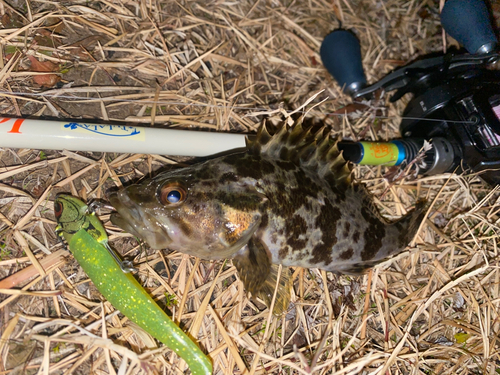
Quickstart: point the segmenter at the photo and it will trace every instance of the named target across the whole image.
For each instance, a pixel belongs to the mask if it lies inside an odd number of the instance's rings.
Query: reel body
[[[400,130],[402,138],[385,144],[365,142],[340,142],[339,146],[348,160],[361,164],[376,165],[398,165],[411,162],[419,153],[426,140],[433,146],[426,152],[421,172],[428,175],[449,172],[470,170],[479,173],[480,178],[493,185],[500,184],[500,71],[492,70],[492,64],[500,59],[500,55],[496,51],[496,37],[491,27],[486,6],[482,0],[447,0],[441,15],[442,24],[449,33],[467,47],[470,53],[441,55],[421,59],[395,70],[374,84],[367,86],[361,64],[359,43],[352,32],[345,30],[337,30],[328,35],[323,42],[320,52],[324,65],[349,95],[355,98],[363,97],[368,98],[377,90],[395,91],[391,98],[392,103],[407,93],[414,95],[404,110]],[[384,158],[376,159],[376,154],[384,154]],[[393,150],[387,153],[379,151],[383,150]]]
[[[485,67],[481,69],[470,69],[439,80],[434,80],[435,85],[429,85],[426,90],[419,90],[409,102],[403,114],[403,119],[400,125],[400,132],[405,139],[422,138],[432,141],[434,150],[430,150],[432,155],[431,159],[438,159],[429,163],[429,168],[423,173],[432,174],[457,171],[461,172],[469,169],[473,172],[480,172],[480,176],[487,182],[493,185],[500,183],[500,71],[489,70]],[[447,141],[445,146],[441,138]],[[430,82],[426,76],[422,78]]]

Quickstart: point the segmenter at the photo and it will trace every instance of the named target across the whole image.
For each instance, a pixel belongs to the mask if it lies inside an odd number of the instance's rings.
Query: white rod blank
[[[64,122],[30,119],[0,118],[0,147],[61,150],[128,153],[192,156],[207,156],[234,149],[240,149],[245,147],[245,135],[237,134],[138,127],[126,125],[108,125],[71,122]]]

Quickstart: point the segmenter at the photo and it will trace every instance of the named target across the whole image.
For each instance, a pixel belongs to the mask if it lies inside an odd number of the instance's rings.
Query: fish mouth
[[[159,224],[157,220],[151,215],[147,213],[145,209],[141,205],[134,202],[127,193],[127,189],[123,189],[109,194],[108,199],[111,205],[117,211],[111,214],[111,222],[125,231],[145,241],[152,249],[165,249],[172,241],[165,227]]]

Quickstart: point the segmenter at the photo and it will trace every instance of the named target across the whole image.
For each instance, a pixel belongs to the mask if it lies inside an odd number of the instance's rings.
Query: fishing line
[[[125,103],[129,103],[141,105],[171,105],[189,107],[200,107],[216,109],[235,109],[247,111],[262,112],[245,115],[249,117],[254,116],[264,115],[272,113],[285,112],[289,113],[293,112],[302,114],[308,111],[304,110],[295,111],[275,108],[253,107],[230,105],[221,105],[205,103],[189,103],[177,101],[173,101],[132,99],[109,97],[95,98],[83,97],[53,93],[36,93],[14,92],[0,91],[0,95],[4,95],[7,97],[17,96],[28,97],[32,96],[37,97],[47,97],[61,99],[67,99],[71,102],[117,102],[116,104]],[[433,122],[441,122],[445,120],[441,119],[422,118],[395,116],[370,115],[370,107],[366,111],[358,110],[348,114],[342,114],[337,112],[343,109],[341,108],[335,112],[324,113],[324,115],[342,117],[360,114],[370,116],[374,119],[382,119],[391,120],[395,119],[410,120],[417,120]],[[473,124],[474,122],[470,121],[446,120],[446,122],[451,123]],[[117,88],[117,90],[126,91],[135,90],[139,90],[142,88]],[[156,95],[152,91],[151,96]]]

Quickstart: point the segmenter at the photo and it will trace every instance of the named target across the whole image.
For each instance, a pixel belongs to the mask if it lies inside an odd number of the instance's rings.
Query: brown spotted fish
[[[296,125],[290,128],[284,124],[272,137],[263,125],[254,140],[247,142],[249,151],[220,157],[188,167],[159,174],[153,178],[111,194],[108,199],[117,212],[111,218],[112,222],[148,243],[154,249],[167,248],[209,260],[231,258],[247,290],[259,296],[269,303],[276,287],[278,265],[317,268],[340,273],[357,274],[402,251],[412,239],[425,214],[424,203],[418,203],[416,209],[396,222],[388,223],[380,216],[364,186],[351,183],[350,170],[325,128],[315,133]],[[283,268],[276,301],[286,310],[289,299],[287,269]]]

